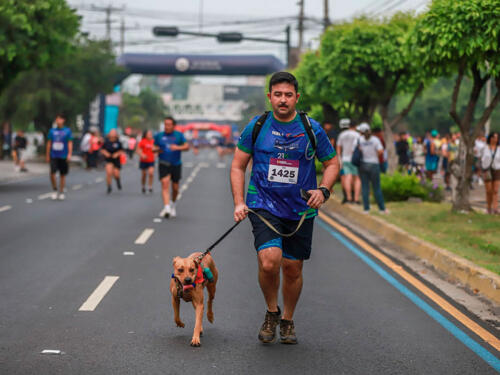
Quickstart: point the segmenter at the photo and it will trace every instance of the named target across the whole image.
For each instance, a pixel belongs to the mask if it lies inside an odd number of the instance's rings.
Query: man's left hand
[[[324,203],[325,199],[322,191],[318,189],[314,190],[308,190],[308,193],[311,194],[311,195],[307,203],[311,208],[317,209]]]

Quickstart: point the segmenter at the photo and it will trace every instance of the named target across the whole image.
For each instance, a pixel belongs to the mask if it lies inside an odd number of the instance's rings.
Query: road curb
[[[479,291],[482,295],[497,304],[500,304],[500,276],[442,248],[418,238],[408,233],[400,228],[377,217],[368,214],[364,214],[359,210],[348,205],[343,205],[335,199],[330,199],[322,209],[326,214],[330,211],[335,213],[359,225],[365,229],[377,235],[381,236],[386,240],[392,243],[404,252],[410,255],[416,256],[425,261],[432,266],[440,273],[445,274],[447,278],[454,282],[458,282],[475,291]]]

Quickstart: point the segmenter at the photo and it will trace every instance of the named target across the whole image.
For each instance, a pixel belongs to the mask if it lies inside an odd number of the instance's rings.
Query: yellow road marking
[[[500,351],[500,340],[492,334],[469,318],[448,302],[406,271],[399,265],[395,263],[389,258],[371,246],[365,241],[355,235],[345,227],[339,224],[323,213],[319,211],[319,217],[324,221],[369,253],[375,257],[395,272],[429,298],[435,303],[474,333],[488,343],[498,351]]]

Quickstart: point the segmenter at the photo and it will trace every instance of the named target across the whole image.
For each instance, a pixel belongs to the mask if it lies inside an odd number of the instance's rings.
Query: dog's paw
[[[178,320],[180,321],[175,321],[175,322],[177,326],[177,327],[184,328],[185,326],[185,325],[182,321]]]
[[[197,338],[193,337],[190,344],[193,347],[199,347],[201,346],[201,342],[199,337]]]
[[[207,312],[207,318],[210,323],[213,323],[214,321],[214,313],[212,312]]]

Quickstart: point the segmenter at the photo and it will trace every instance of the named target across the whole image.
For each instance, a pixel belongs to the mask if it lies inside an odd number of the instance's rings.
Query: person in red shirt
[[[149,194],[153,192],[152,184],[153,186],[154,166],[155,162],[154,145],[154,140],[153,135],[151,130],[145,130],[136,150],[136,151],[140,158],[140,162],[139,167],[142,172],[141,178],[142,188],[142,193],[145,194],[146,192],[146,174],[148,177]]]

